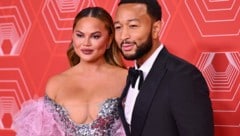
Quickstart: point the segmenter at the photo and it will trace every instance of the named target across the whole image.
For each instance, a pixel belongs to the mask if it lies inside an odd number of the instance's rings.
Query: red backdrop
[[[12,117],[19,109],[25,100],[44,95],[45,86],[47,79],[51,76],[64,70],[69,67],[65,53],[71,38],[71,30],[73,18],[82,8],[90,6],[100,6],[106,9],[113,15],[117,6],[118,0],[66,0],[62,1],[48,0],[1,0],[0,3],[0,136],[11,136],[15,135],[14,131],[11,129]],[[205,77],[210,88],[210,94],[214,110],[215,136],[240,136],[240,31],[240,0],[159,0],[163,8],[163,27],[160,38],[164,44],[168,47],[171,52],[195,65],[201,70]]]

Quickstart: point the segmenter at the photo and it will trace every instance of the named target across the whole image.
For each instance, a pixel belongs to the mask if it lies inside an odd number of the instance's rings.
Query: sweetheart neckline
[[[95,119],[92,121],[88,123],[78,123],[71,118],[68,110],[63,106],[59,104],[52,99],[46,95],[45,97],[52,103],[50,104],[56,105],[56,106],[61,108],[64,112],[64,113],[69,121],[73,123],[75,125],[79,127],[86,126],[90,126],[96,122],[97,122],[97,121],[100,117],[100,113],[103,112],[104,108],[105,105],[110,101],[118,101],[119,99],[118,97],[112,98],[108,98],[102,102],[99,109],[97,114],[96,119]]]

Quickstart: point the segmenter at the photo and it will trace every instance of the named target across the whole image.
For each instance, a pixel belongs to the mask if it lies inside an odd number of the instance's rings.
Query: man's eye
[[[136,25],[131,25],[128,27],[133,28],[139,27]]]
[[[121,27],[122,26],[114,26],[115,30],[119,30]]]

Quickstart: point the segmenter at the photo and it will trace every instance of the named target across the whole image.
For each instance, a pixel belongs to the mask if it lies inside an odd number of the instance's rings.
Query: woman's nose
[[[86,38],[83,39],[82,45],[85,46],[90,46],[91,44],[90,43],[90,39],[86,37]]]

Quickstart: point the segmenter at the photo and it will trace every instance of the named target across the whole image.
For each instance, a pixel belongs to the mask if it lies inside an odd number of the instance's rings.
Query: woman
[[[75,18],[73,26],[72,41],[67,53],[70,63],[72,67],[65,71],[49,79],[46,88],[46,95],[45,97],[35,101],[30,101],[23,105],[22,111],[18,113],[14,122],[15,129],[18,135],[53,135],[94,136],[102,136],[125,135],[120,120],[117,108],[118,102],[118,98],[121,94],[126,81],[127,71],[122,63],[119,51],[115,44],[114,35],[114,25],[111,17],[103,8],[97,7],[89,7],[82,10]]]

